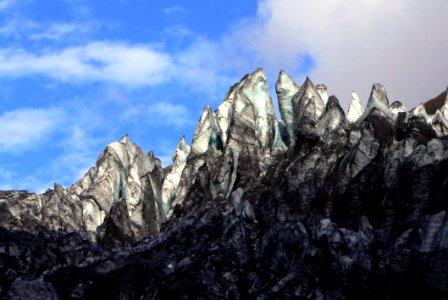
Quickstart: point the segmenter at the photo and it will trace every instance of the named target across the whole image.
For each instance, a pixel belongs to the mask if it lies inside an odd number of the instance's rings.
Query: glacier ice
[[[163,182],[162,189],[162,199],[163,211],[164,215],[168,215],[168,213],[171,208],[171,204],[175,195],[180,182],[181,176],[186,164],[188,156],[190,153],[190,147],[186,144],[184,135],[182,136],[179,141],[176,148],[172,158],[173,162],[172,170],[165,178]]]
[[[352,91],[351,96],[351,100],[348,111],[347,116],[347,120],[351,123],[355,123],[362,115],[364,111],[361,101],[358,95],[355,91]]]
[[[299,91],[299,87],[293,80],[293,79],[283,71],[280,71],[278,79],[275,86],[276,91],[279,105],[279,109],[281,117],[285,125],[288,136],[288,145],[290,139],[294,138],[295,130],[295,125],[296,117],[295,119],[296,111],[295,103],[293,100],[294,95]]]

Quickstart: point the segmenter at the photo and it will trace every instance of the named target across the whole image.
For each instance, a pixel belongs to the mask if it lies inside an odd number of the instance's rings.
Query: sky
[[[448,17],[448,0],[227,0],[191,0],[187,1],[157,0],[0,0],[0,189],[25,189],[36,192],[43,192],[57,182],[65,186],[72,184],[94,165],[98,156],[107,145],[126,134],[146,151],[154,151],[165,166],[171,163],[171,156],[179,139],[183,134],[189,142],[205,103],[217,108],[232,84],[258,67],[264,67],[273,94],[278,73],[282,68],[300,84],[307,75],[316,83],[326,83],[330,94],[336,95],[344,108],[348,107],[351,91],[356,90],[366,105],[372,84],[378,82],[386,86],[391,101],[400,100],[409,109],[445,90],[448,84]]]

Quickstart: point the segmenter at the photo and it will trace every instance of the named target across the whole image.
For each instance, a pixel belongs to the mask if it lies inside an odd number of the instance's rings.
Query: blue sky
[[[218,104],[229,86],[242,75],[230,70],[224,74],[201,77],[201,66],[189,75],[179,71],[190,66],[177,66],[173,60],[191,60],[191,64],[201,64],[193,47],[202,47],[207,51],[209,41],[226,33],[242,18],[253,16],[256,12],[257,2],[244,0],[222,2],[218,5],[207,4],[203,1],[188,1],[188,8],[178,1],[68,1],[56,0],[34,1],[1,1],[0,41],[3,46],[0,62],[0,70],[3,74],[0,84],[0,123],[3,136],[0,141],[0,188],[29,189],[40,192],[54,183],[70,184],[95,163],[96,158],[106,145],[127,134],[147,151],[152,150],[167,163],[179,137],[184,134],[190,139],[204,103]],[[194,88],[195,80],[203,81],[199,89]]]
[[[279,70],[284,69],[300,82],[308,74],[317,82],[328,83],[330,94],[335,93],[346,108],[352,88],[358,90],[365,103],[371,84],[380,81],[392,87],[389,94],[403,101],[409,107],[439,93],[447,84],[447,36],[440,28],[448,28],[443,8],[448,8],[446,0],[433,0],[433,5],[426,5],[416,0],[397,0],[395,6],[384,0],[311,1],[307,0],[148,1],[138,0],[0,0],[0,189],[27,189],[40,192],[58,182],[66,186],[72,183],[94,164],[97,157],[105,146],[126,134],[146,151],[152,150],[167,165],[179,137],[184,134],[189,141],[205,103],[217,107],[232,84],[259,66],[265,68],[272,90]]]

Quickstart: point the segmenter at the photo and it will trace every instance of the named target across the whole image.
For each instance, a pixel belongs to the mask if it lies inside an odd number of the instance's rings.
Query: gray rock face
[[[365,111],[361,117],[362,121],[364,119],[373,112],[376,112],[376,114],[380,114],[384,117],[390,117],[392,116],[391,112],[389,108],[389,102],[386,90],[381,84],[377,83],[373,85],[369,99]]]
[[[286,148],[281,139],[272,101],[270,96],[266,77],[262,69],[258,70],[242,79],[237,90],[233,101],[232,110],[230,118],[231,119],[226,142],[226,147],[231,149],[235,152],[240,152],[245,147],[252,146],[254,151],[258,151],[262,159],[272,153],[285,150]]]
[[[319,94],[321,98],[324,102],[326,104],[329,98],[327,88],[328,87],[324,84],[318,84],[317,86],[316,84],[316,89]]]
[[[190,147],[186,143],[184,137],[181,137],[172,158],[173,162],[172,168],[169,174],[165,178],[163,182],[162,191],[163,214],[166,216],[171,208],[171,205],[178,189],[182,173],[185,167],[188,157],[190,153]]]
[[[254,73],[246,75],[242,80],[231,88],[223,102],[214,113],[207,107],[201,117],[194,134],[191,153],[181,176],[180,182],[173,205],[181,205],[190,190],[195,183],[198,171],[204,167],[213,169],[214,176],[207,185],[213,197],[228,197],[233,188],[239,166],[238,160],[241,155],[248,155],[257,161],[257,168],[262,175],[266,170],[271,161],[273,156],[286,151],[287,147],[282,140],[278,121],[275,116],[273,104],[270,96],[266,77],[262,69],[258,69]]]
[[[0,220],[0,226],[12,230],[21,230],[36,233],[44,229],[54,231],[79,232],[93,241],[97,241],[100,226],[105,222],[106,216],[117,203],[123,202],[127,214],[129,229],[132,233],[133,240],[142,238],[150,234],[157,233],[164,218],[161,196],[162,172],[160,162],[152,153],[147,154],[138,146],[130,142],[129,138],[125,136],[118,142],[110,144],[99,156],[96,166],[88,171],[85,176],[73,185],[65,189],[56,184],[53,190],[49,190],[41,196],[24,192],[17,192],[1,193],[2,203],[2,213],[5,217]]]
[[[299,86],[294,82],[292,78],[283,71],[280,71],[278,79],[275,86],[276,91],[278,100],[281,117],[285,125],[287,133],[287,142],[289,145],[289,140],[294,137],[295,129],[295,123],[296,119],[295,116],[296,108],[295,103],[293,100],[294,95],[298,92]]]
[[[355,94],[346,116],[336,97],[327,95],[325,85],[316,86],[307,78],[300,87],[282,71],[276,85],[282,121],[276,119],[265,74],[259,68],[233,86],[216,112],[207,106],[200,118],[190,148],[182,137],[173,155],[173,165],[165,176],[159,161],[124,137],[104,150],[95,166],[80,181],[65,189],[58,185],[41,195],[20,191],[0,191],[0,296],[27,297],[26,289],[43,298],[220,298],[243,299],[250,298],[389,299],[418,298],[444,299],[448,293],[448,218],[447,214],[448,184],[448,104],[444,93],[429,105],[423,104],[408,112],[399,101],[390,105],[385,88],[379,84],[374,85],[365,111]],[[93,242],[99,242],[108,248],[101,248]]]

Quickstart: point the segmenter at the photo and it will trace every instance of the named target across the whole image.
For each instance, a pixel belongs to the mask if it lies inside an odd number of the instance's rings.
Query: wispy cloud
[[[0,174],[0,190],[26,190],[37,193],[41,193],[45,192],[49,188],[53,188],[54,182],[43,179],[45,177],[45,173],[43,170],[37,171],[34,170],[27,174],[21,174],[12,172],[12,171],[0,168],[0,172],[3,174]]]
[[[155,126],[159,127],[174,126],[179,128],[188,124],[192,123],[191,114],[189,110],[185,105],[168,103],[169,102],[159,102],[153,103],[138,104],[130,106],[124,111],[121,117],[122,121],[129,121],[138,119],[143,117],[147,117],[146,120],[147,125]]]
[[[86,173],[89,168],[94,166],[96,159],[100,153],[102,147],[104,147],[106,143],[102,138],[97,138],[93,136],[86,130],[80,127],[83,124],[77,124],[75,123],[69,127],[63,140],[62,141],[62,153],[53,160],[49,166],[55,180],[64,185],[72,184]]]
[[[182,40],[183,39],[194,36],[194,33],[187,27],[178,25],[174,25],[166,28],[163,32],[164,35],[169,37]]]
[[[183,75],[178,79],[182,83],[192,87],[206,96],[205,102],[210,104],[221,100],[227,90],[241,75],[238,71],[245,72],[249,69],[241,70],[248,64],[242,60],[244,53],[235,53],[231,44],[224,40],[212,41],[198,36],[190,45],[181,51],[175,53],[174,57],[178,73]]]
[[[188,13],[188,10],[182,6],[176,5],[168,7],[167,7],[163,9],[163,12],[167,15],[171,16],[176,15],[174,16],[184,15]]]
[[[19,37],[23,38],[27,38],[31,34],[37,30],[41,30],[41,25],[40,25],[33,21],[28,19],[25,19],[15,16],[12,18],[8,18],[0,27],[0,35],[2,36],[19,38]]]
[[[59,41],[66,38],[75,36],[84,35],[90,31],[96,26],[94,22],[81,23],[77,23],[73,22],[74,23],[52,23],[36,32],[29,35],[29,38],[33,40],[48,40]]]
[[[0,0],[0,12],[1,12],[11,7],[16,1],[14,0]]]
[[[0,152],[6,152],[15,153],[24,151],[37,146],[57,130],[63,119],[63,111],[51,108],[49,109],[44,109],[24,108],[6,112],[0,115]]]
[[[13,181],[14,176],[13,172],[4,168],[0,167],[0,190],[9,190],[13,189],[13,186],[11,184]]]
[[[123,43],[93,42],[83,46],[66,48],[60,51],[49,51],[38,54],[30,52],[24,49],[9,48],[0,50],[0,75],[20,77],[30,75],[43,75],[57,80],[73,82],[97,81],[112,82],[131,87],[152,86],[165,82],[171,77],[173,69],[173,63],[170,56],[149,46],[143,45],[128,45]]]
[[[17,33],[17,23],[15,20],[3,24],[0,28],[0,35],[5,36],[9,36],[18,34]]]
[[[35,169],[29,170],[25,174],[0,167],[0,189],[25,189],[40,193],[53,186],[55,182],[66,186],[73,183],[84,175],[87,170],[94,165],[95,161],[103,147],[111,141],[92,133],[92,129],[87,124],[91,118],[90,114],[85,115],[78,111],[71,115],[66,113],[69,107],[54,109],[25,109],[9,112],[0,117],[0,152],[8,152],[5,154],[21,155],[24,150],[37,150],[45,142],[51,141],[51,146],[59,150],[54,153],[54,157],[43,166]],[[57,139],[51,136],[57,131],[59,134]],[[9,127],[3,127],[9,123]]]

